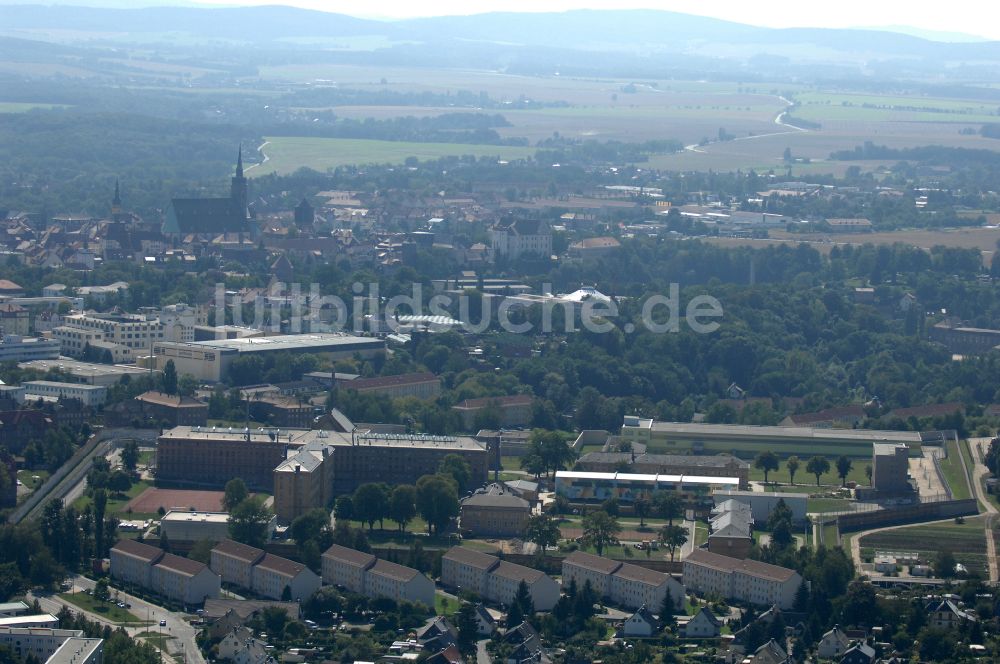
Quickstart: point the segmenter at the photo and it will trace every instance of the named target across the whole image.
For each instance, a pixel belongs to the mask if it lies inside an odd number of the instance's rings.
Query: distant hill
[[[102,33],[96,38],[108,41],[107,33],[128,33],[129,40],[160,39],[167,32],[204,40],[229,39],[260,44],[291,40],[378,36],[394,43],[409,42],[405,57],[430,58],[420,49],[441,51],[465,45],[490,45],[489,52],[548,49],[554,52],[613,52],[632,55],[668,54],[744,60],[763,55],[805,60],[846,61],[922,60],[938,64],[947,61],[1000,62],[1000,42],[946,43],[891,31],[813,28],[771,29],[673,12],[650,10],[578,10],[561,13],[498,13],[389,21],[366,20],[344,15],[279,6],[219,8],[168,7],[100,8],[73,6],[4,5],[0,32],[15,36],[33,36],[47,30]]]

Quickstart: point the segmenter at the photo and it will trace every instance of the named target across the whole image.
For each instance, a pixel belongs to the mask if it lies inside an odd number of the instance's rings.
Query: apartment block
[[[220,590],[220,577],[202,563],[167,553],[156,547],[123,538],[110,550],[110,570],[112,578],[124,583],[135,584],[173,600],[188,604],[198,604],[209,598],[218,597]]]
[[[658,612],[668,591],[676,608],[683,608],[686,589],[673,576],[628,563],[624,563],[577,551],[566,557],[563,562],[562,573],[564,586],[574,581],[579,589],[588,582],[594,590],[613,604],[629,609],[637,609],[644,606]]]
[[[688,590],[701,593],[714,593],[724,598],[742,601],[764,606],[777,605],[781,610],[793,607],[795,595],[802,582],[802,577],[793,570],[749,559],[737,559],[696,548],[683,562],[683,583]]]
[[[455,545],[442,558],[441,584],[454,590],[469,589],[489,601],[510,605],[520,583],[525,581],[536,610],[549,611],[559,599],[560,585],[545,574],[533,569],[501,560],[494,556]]]
[[[250,590],[260,596],[279,600],[288,593],[293,601],[304,601],[321,586],[320,577],[303,564],[271,554],[259,549],[227,539],[216,545],[211,552],[211,568],[227,583]]]
[[[82,630],[70,630],[50,628],[24,627],[8,627],[0,626],[0,645],[7,648],[23,662],[30,656],[44,664],[101,664],[103,657],[103,639],[95,638],[85,638]]]

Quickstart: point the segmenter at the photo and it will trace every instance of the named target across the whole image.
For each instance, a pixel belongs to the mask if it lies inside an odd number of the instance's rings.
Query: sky
[[[687,0],[421,0],[379,0],[361,4],[353,0],[211,0],[204,4],[225,5],[284,4],[369,18],[404,18],[420,16],[456,15],[503,11],[523,12],[536,11],[562,11],[581,8],[604,9],[648,8],[695,14],[766,27],[864,27],[907,26],[928,31],[959,33],[1000,40],[1000,3],[981,0],[953,0],[949,2],[918,2],[894,0],[840,0],[836,2],[811,2],[807,0],[766,0],[762,2],[750,2],[746,0],[713,0],[697,3]]]

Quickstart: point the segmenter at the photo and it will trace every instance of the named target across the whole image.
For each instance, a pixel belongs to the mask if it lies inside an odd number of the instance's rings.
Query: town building
[[[138,404],[144,420],[151,420],[166,423],[168,427],[185,426],[202,426],[207,423],[208,411],[208,405],[191,397],[176,395],[171,395],[157,391],[149,391],[135,397],[134,401]]]
[[[156,547],[123,538],[117,542],[110,552],[110,572],[113,579],[126,584],[134,584],[165,597],[186,604],[200,604],[207,598],[218,597],[220,590],[220,577],[202,563],[167,553]]]
[[[729,501],[736,501],[749,507],[753,523],[766,523],[779,502],[783,502],[786,507],[790,510],[793,524],[803,524],[807,518],[807,502],[810,494],[803,493],[761,492],[730,490],[718,490],[713,495],[716,508]]]
[[[103,660],[103,638],[85,638],[83,630],[71,630],[52,628],[26,627],[12,627],[0,626],[0,646],[4,646],[21,661],[25,661],[30,657],[43,664],[100,664]]]
[[[303,601],[315,592],[321,585],[320,577],[303,564],[268,553],[259,549],[227,539],[218,543],[211,551],[211,567],[225,582],[251,591],[265,598],[298,601]]]
[[[739,488],[744,489],[749,487],[749,463],[732,455],[724,454],[707,456],[693,455],[680,455],[626,452],[601,451],[586,453],[577,460],[573,470],[581,471],[611,473],[627,468],[626,472],[634,474],[655,475],[684,475],[708,477],[736,477],[739,481]]]
[[[204,540],[215,542],[221,541],[229,537],[229,514],[225,512],[204,512],[180,510],[169,510],[160,519],[160,533],[167,537],[169,541],[177,541],[196,542]],[[277,525],[277,516],[272,516],[267,528],[269,536],[273,536]]]
[[[560,596],[559,584],[543,573],[533,569],[501,560],[490,555],[459,546],[454,546],[442,558],[441,584],[454,590],[468,589],[489,601],[510,605],[516,594],[519,584],[523,581],[527,585],[535,610],[550,611]]]
[[[735,489],[739,484],[739,479],[734,477],[720,477],[644,474],[604,472],[557,471],[555,478],[555,493],[564,497],[574,503],[585,504],[598,504],[612,497],[625,504],[630,504],[640,496],[648,496],[659,491],[674,492],[688,508],[707,514],[712,508],[712,492],[722,490]]]
[[[479,536],[508,537],[521,537],[531,514],[531,506],[528,501],[515,495],[500,484],[491,484],[485,490],[481,490],[461,501],[460,522],[461,530]]]
[[[712,611],[709,607],[703,606],[687,623],[684,627],[684,633],[685,638],[714,638],[719,637],[723,623]]]
[[[413,397],[423,399],[431,399],[437,397],[441,390],[441,379],[429,372],[421,372],[371,378],[359,378],[345,382],[337,382],[337,388],[356,391],[360,394],[375,394],[387,396],[392,398]]]
[[[498,397],[488,397],[473,399],[466,399],[451,408],[461,416],[464,430],[470,431],[479,429],[477,425],[477,419],[481,413],[495,411],[499,419],[500,426],[504,428],[522,427],[530,424],[532,417],[533,398],[529,395],[513,395]]]
[[[909,449],[907,445],[902,443],[873,443],[872,477],[872,488],[880,494],[891,495],[905,494],[913,491],[908,479],[909,461]]]
[[[55,359],[59,357],[61,350],[61,343],[55,339],[23,337],[15,334],[5,333],[0,341],[0,362],[23,362],[36,360]]]
[[[0,329],[3,335],[25,336],[29,334],[30,330],[30,314],[28,310],[18,304],[9,302],[2,302],[0,305]]]
[[[502,258],[513,260],[523,255],[529,255],[547,257],[552,254],[552,232],[548,223],[540,219],[515,218],[502,220],[494,225],[491,230],[491,245],[492,253],[495,259]]]
[[[793,607],[795,595],[802,582],[801,576],[793,570],[749,559],[738,559],[710,552],[703,549],[696,549],[683,560],[683,582],[688,591],[706,594],[713,593],[725,598],[766,606],[777,605],[781,610]]]
[[[104,404],[107,394],[107,387],[91,385],[42,380],[24,382],[25,400],[28,401],[39,398],[52,400],[63,399],[77,399],[85,406],[95,408]]]
[[[385,351],[385,341],[374,337],[361,337],[339,333],[310,333],[183,342],[159,342],[152,345],[153,360],[156,368],[162,370],[167,361],[173,360],[178,374],[190,374],[202,382],[218,382],[226,378],[231,364],[239,357],[280,353],[297,354],[313,354],[329,360],[353,358],[356,354],[367,360]]]
[[[161,231],[165,236],[177,238],[189,235],[211,239],[221,235],[235,234],[255,241],[259,234],[259,226],[251,221],[249,215],[249,205],[248,182],[244,174],[241,149],[240,148],[235,174],[231,180],[230,193],[229,197],[209,198],[176,198],[172,199],[165,213]]]
[[[434,583],[419,571],[414,569],[379,559],[372,555],[337,545],[332,545],[322,556],[323,581],[329,584],[341,586],[352,592],[373,597],[386,597],[398,601],[405,600],[413,602],[420,602],[429,607],[434,605]]]
[[[584,259],[595,259],[605,256],[621,249],[621,244],[615,237],[595,237],[593,238],[587,238],[571,243],[568,248],[569,257]]]
[[[838,658],[844,654],[851,645],[851,641],[840,627],[836,625],[824,634],[817,645],[817,654],[820,658],[827,659],[833,659]]]
[[[575,581],[578,589],[589,582],[594,591],[611,603],[629,609],[637,609],[643,606],[655,607],[658,612],[668,592],[674,605],[678,610],[684,606],[685,588],[670,575],[635,565],[609,559],[576,550],[564,559],[562,565],[562,580],[565,587]]]
[[[943,321],[932,326],[928,331],[928,339],[942,345],[953,354],[964,355],[977,355],[989,352],[1000,344],[1000,330],[979,328],[965,326],[952,321]]]
[[[313,406],[307,399],[294,397],[267,394],[258,398],[250,399],[248,403],[251,418],[257,421],[284,428],[310,428],[315,415]]]
[[[712,512],[712,516],[709,523],[708,551],[736,558],[747,558],[753,544],[752,534],[754,521],[749,505],[731,499],[716,505]]]
[[[81,361],[61,356],[56,359],[44,359],[21,362],[18,366],[22,369],[32,369],[43,373],[54,370],[67,374],[83,384],[111,386],[120,382],[127,376],[132,379],[142,376],[157,376],[159,372],[151,373],[148,368],[140,368],[133,365],[112,365]]]

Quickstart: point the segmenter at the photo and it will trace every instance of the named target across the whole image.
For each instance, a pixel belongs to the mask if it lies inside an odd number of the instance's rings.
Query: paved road
[[[477,642],[476,660],[477,664],[492,664],[492,660],[488,654],[485,646],[489,643],[489,639],[482,639]]]
[[[990,442],[990,438],[974,438],[969,440],[971,454],[973,463],[972,476],[972,482],[975,493],[986,513],[985,518],[985,532],[987,551],[987,561],[991,584],[997,584],[1000,580],[1000,567],[998,563],[996,546],[993,534],[993,529],[998,513],[997,509],[985,494],[983,479],[989,474],[989,470],[982,461],[985,456]]]
[[[188,664],[206,664],[195,641],[198,630],[185,621],[181,615],[172,612],[122,591],[117,591],[121,600],[132,605],[130,612],[142,621],[150,621],[150,626],[127,627],[126,631],[132,636],[147,631],[157,632],[173,638],[166,641],[166,648],[172,654],[183,654]],[[36,596],[29,593],[29,597],[37,599],[44,610],[54,615],[58,613],[62,606],[67,606],[73,611],[85,614],[89,619],[114,627],[118,627],[117,623],[112,623],[101,616],[85,611],[53,594]],[[74,587],[74,592],[82,592],[87,589],[94,589],[95,582],[85,577],[75,576],[70,579]],[[159,627],[159,620],[166,620],[166,626]]]

